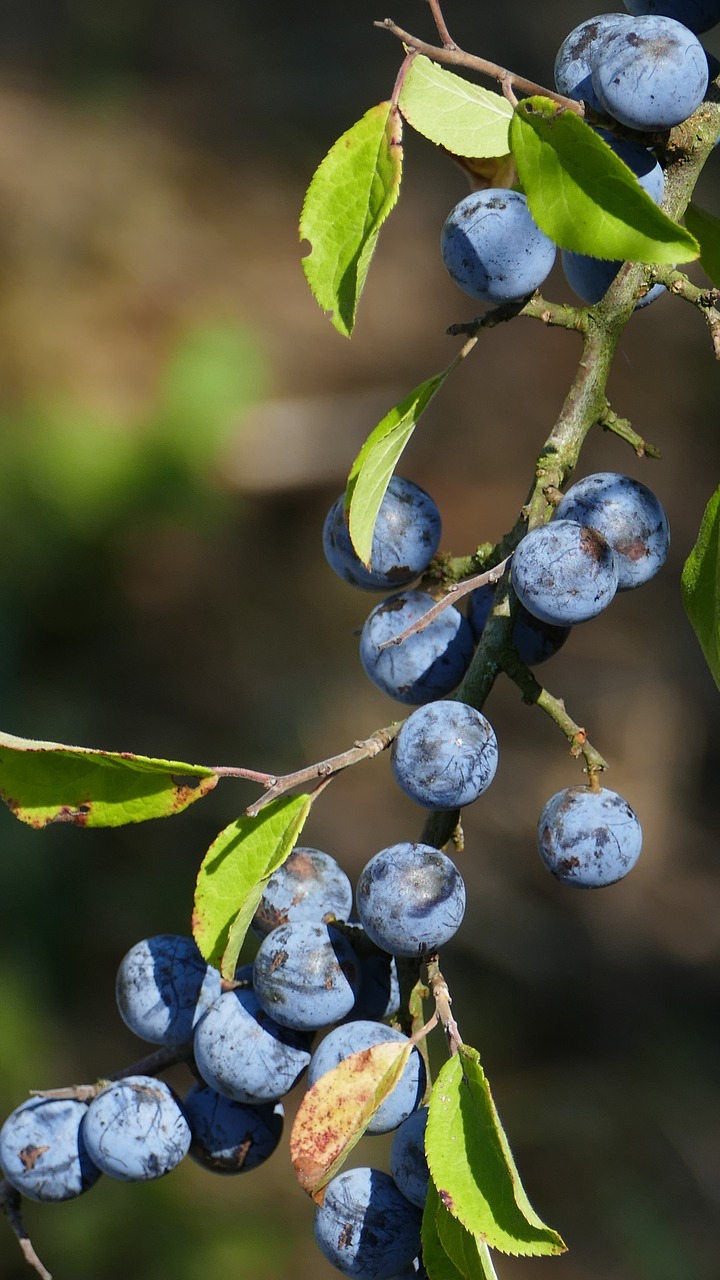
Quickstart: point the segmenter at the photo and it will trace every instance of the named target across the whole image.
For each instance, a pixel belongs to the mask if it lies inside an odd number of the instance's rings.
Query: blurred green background
[[[305,186],[329,144],[369,106],[390,94],[400,51],[371,21],[386,15],[367,2],[254,5],[230,0],[27,0],[0,8],[0,624],[0,724],[18,734],[282,772],[341,749],[398,713],[362,676],[355,632],[375,601],[336,581],[321,556],[321,524],[362,438],[393,403],[454,353],[444,328],[473,310],[446,278],[436,245],[444,217],[466,190],[463,174],[410,133],[403,200],[383,233],[352,343],[339,337],[316,308],[302,276],[296,224]],[[499,1280],[717,1280],[720,1209],[720,937],[718,696],[681,609],[677,582],[707,499],[720,478],[716,371],[703,321],[682,302],[664,299],[632,320],[611,375],[614,407],[663,450],[663,463],[641,462],[614,437],[591,437],[580,469],[624,470],[651,484],[667,508],[674,537],[665,573],[576,634],[542,674],[613,765],[608,780],[636,808],[645,829],[644,856],[628,881],[600,895],[574,894],[549,879],[535,853],[534,822],[547,797],[580,776],[556,730],[500,685],[488,706],[502,749],[495,785],[466,816],[468,919],[443,959],[464,1038],[480,1049],[531,1200],[571,1247],[562,1260],[498,1260]],[[112,832],[30,831],[0,811],[4,882],[0,903],[0,1105],[4,1115],[32,1089],[94,1079],[144,1054],[114,1010],[114,972],[124,951],[147,933],[187,932],[196,867],[216,832],[257,794],[248,784],[228,782],[179,818]],[[102,1183],[75,1204],[27,1209],[31,1238],[57,1280],[332,1278],[311,1239],[311,1206],[292,1181],[285,1148],[253,1176],[220,1181],[187,1164],[155,1186]],[[515,324],[489,333],[430,409],[401,469],[432,491],[444,514],[444,548],[460,554],[510,527],[531,481],[534,457],[558,411],[579,351],[571,335]],[[423,815],[395,791],[384,757],[333,783],[303,837],[337,856],[353,877],[379,847],[418,835]],[[561,39],[593,11],[586,3],[447,3],[449,27],[463,45],[548,84]],[[8,1228],[0,1229],[0,1274],[7,1280],[29,1276]],[[423,0],[399,0],[392,17],[433,39]],[[387,1142],[375,1138],[354,1153],[358,1162],[386,1163]],[[702,179],[702,201],[717,210],[719,159]],[[559,270],[546,288],[551,298],[569,297]]]

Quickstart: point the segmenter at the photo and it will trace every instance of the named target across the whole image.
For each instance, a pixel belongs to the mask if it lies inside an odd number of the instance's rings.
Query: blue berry
[[[616,260],[607,260],[563,250],[561,256],[564,273],[574,292],[584,301],[592,305],[600,301],[615,278],[622,264]],[[600,136],[636,176],[640,185],[658,205],[663,199],[665,181],[662,168],[648,149],[635,142],[617,139],[605,131],[597,130]],[[644,307],[665,292],[665,286],[656,283],[636,304],[636,310]]]
[[[403,1198],[388,1173],[365,1167],[359,1167],[343,1171],[328,1183],[322,1205],[316,1211],[314,1223],[315,1239],[322,1252],[334,1267],[357,1280],[389,1280],[395,1274],[411,1264],[420,1251],[422,1212]]]
[[[352,907],[353,893],[350,880],[334,858],[327,854],[313,848],[297,847],[268,880],[252,923],[253,931],[262,938],[281,924],[304,920],[321,922],[336,919],[346,921]]]
[[[7,1181],[21,1194],[35,1201],[58,1202],[75,1198],[90,1188],[100,1176],[100,1170],[89,1157],[83,1136],[82,1123],[88,1109],[87,1104],[74,1099],[56,1099],[33,1097],[14,1110],[5,1121],[0,1130],[0,1165]]]
[[[240,988],[222,994],[197,1025],[194,1038],[194,1055],[198,1070],[204,1081],[218,1092],[236,1101],[253,1105],[277,1100],[291,1089],[310,1061],[309,1037],[278,1024],[262,1007],[254,991],[248,988]]]
[[[360,969],[359,962],[351,946],[340,932],[327,925],[306,921],[301,921],[293,924],[281,925],[264,939],[256,956],[254,968],[254,987],[258,1000],[267,1013],[282,1026],[303,1031],[313,1031],[341,1020],[352,1009],[360,983]]]
[[[676,20],[697,34],[708,30],[720,21],[720,0],[625,0],[625,6],[632,15],[662,15]]]
[[[559,626],[574,625],[594,617],[610,604],[617,590],[618,572],[616,556],[603,537],[595,530],[566,519],[556,519],[547,525],[534,529],[523,538],[514,552],[511,564],[512,585],[521,603],[530,612],[543,621]]]
[[[251,1106],[226,1098],[204,1085],[194,1085],[185,1098],[183,1105],[192,1136],[189,1154],[200,1166],[219,1174],[233,1174],[250,1171],[265,1162],[275,1150],[281,1138],[283,1126],[283,1109],[280,1104]]]
[[[556,878],[566,884],[582,888],[594,888],[612,884],[623,878],[633,868],[640,854],[642,839],[641,827],[633,810],[621,796],[607,789],[578,785],[559,792],[546,803],[538,823],[538,845],[543,862]]]
[[[308,1082],[311,1087],[325,1074],[353,1054],[383,1043],[407,1044],[407,1037],[400,1032],[380,1022],[364,1020],[355,1020],[335,1028],[323,1039],[313,1055],[308,1072]],[[418,1050],[414,1047],[400,1079],[390,1094],[382,1103],[368,1125],[366,1132],[372,1135],[384,1134],[397,1128],[421,1104],[426,1084],[426,1073],[423,1060]]]
[[[361,977],[359,990],[354,1007],[350,1015],[353,1019],[378,1020],[392,1017],[400,1010],[400,990],[396,963],[393,957],[386,953],[374,953],[366,954],[359,953]]]
[[[192,937],[164,934],[144,939],[130,949],[120,964],[116,981],[116,1000],[121,1015],[127,1026],[140,1038],[156,1044],[181,1043],[191,1037],[194,1025],[220,993],[220,973],[205,962]]]
[[[419,804],[431,809],[455,809],[471,803],[488,788],[495,775],[498,756],[497,741],[491,725],[481,712],[461,702],[442,701],[431,703],[414,711],[403,724],[392,746],[391,757],[394,776],[405,793]]]
[[[177,1166],[188,1152],[191,1139],[190,1129],[180,1106],[172,1091],[163,1081],[148,1076],[129,1076],[104,1088],[89,1105],[83,1121],[83,1135],[88,1152],[95,1165],[104,1173],[123,1181],[145,1181],[161,1177]]]
[[[697,37],[683,25],[671,18],[649,15],[626,20],[599,39],[593,61],[592,80],[594,89],[603,109],[616,120],[630,128],[642,131],[664,131],[684,121],[697,109],[703,100],[708,84],[708,65],[706,55]]]
[[[410,1114],[397,1130],[392,1143],[390,1155],[390,1166],[393,1179],[404,1196],[419,1208],[423,1208],[426,1200],[429,1178],[429,1172],[424,1146],[428,1112],[428,1107],[422,1107]]]
[[[556,57],[554,70],[555,84],[559,93],[576,101],[585,101],[598,113],[602,108],[594,92],[591,75],[594,55],[599,39],[624,20],[624,15],[609,13],[587,19],[571,31],[562,44]]]
[[[403,703],[415,705],[432,701],[452,691],[462,680],[473,654],[473,636],[467,620],[452,606],[447,607],[423,631],[412,634],[399,644],[380,647],[419,620],[435,603],[432,597],[420,591],[408,591],[395,594],[382,602],[371,612],[363,627],[360,642],[360,657],[365,672],[376,686],[391,697]]]
[[[670,538],[668,522],[659,500],[644,484],[630,477],[614,473],[596,473],[581,480],[572,486],[563,497],[556,511],[557,518],[573,520],[597,530],[604,538],[615,553],[618,571],[618,590],[632,589],[649,581],[661,568],[668,553]]]
[[[512,631],[512,640],[520,658],[527,666],[535,666],[547,660],[555,654],[565,642],[571,632],[570,626],[558,627],[542,622],[521,606],[518,607]],[[479,640],[490,613],[495,595],[495,585],[487,584],[475,590],[471,595],[468,616],[475,638]]]
[[[386,590],[406,585],[424,573],[438,548],[441,535],[441,518],[434,500],[419,485],[394,475],[390,481],[379,511],[373,537],[369,567],[365,566],[356,553],[351,541],[344,510],[344,494],[340,496],[330,509],[323,529],[323,545],[326,558],[333,571],[350,585],[367,590]]]
[[[466,902],[465,886],[457,868],[445,854],[431,846],[419,843],[400,843],[380,851],[363,868],[358,881],[356,895],[358,914],[368,935],[379,947],[395,956],[419,957],[436,951],[455,934],[462,921]]]
[[[513,190],[489,188],[469,195],[459,202],[448,216],[441,234],[441,251],[445,267],[456,284],[472,298],[501,305],[519,300],[532,294],[544,281],[552,268],[556,253],[556,246],[536,225],[529,210],[525,196]]]

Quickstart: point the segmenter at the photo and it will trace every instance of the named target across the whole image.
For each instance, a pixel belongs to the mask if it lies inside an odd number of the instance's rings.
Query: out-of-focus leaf
[[[335,143],[314,174],[305,197],[300,223],[300,237],[311,242],[311,252],[303,260],[303,269],[314,296],[340,333],[349,337],[354,327],[357,306],[381,227],[398,199],[402,170],[402,122],[398,109],[388,100],[372,108]]]
[[[414,129],[433,142],[460,156],[475,157],[504,156],[509,150],[509,126],[513,111],[511,104],[500,94],[480,87],[444,69],[422,55],[416,55],[405,73],[399,99],[399,107],[406,120]]]
[[[681,587],[684,606],[716,684],[720,687],[720,487],[709,500],[704,513],[696,542],[684,565],[681,578]]]
[[[208,962],[221,970],[224,977],[233,979],[240,949],[268,878],[285,860],[293,849],[310,809],[314,797],[304,794],[295,796],[282,796],[272,801],[254,817],[243,815],[221,832],[205,854],[197,879],[193,917],[193,934],[200,951]]]
[[[689,230],[696,238],[700,246],[700,261],[703,269],[716,287],[720,287],[720,216],[709,213],[692,202],[685,211],[685,222]]]
[[[700,249],[693,235],[662,212],[621,159],[579,116],[542,96],[525,98],[515,110],[511,126],[511,142],[521,182],[535,223],[561,248],[605,259],[659,264],[685,262],[697,257]]]
[[[211,768],[138,755],[128,752],[115,752],[27,739],[0,732],[0,795],[17,818],[35,828],[42,828],[52,823],[65,822],[84,827],[118,826],[168,816],[182,811],[215,787],[218,777]]]
[[[346,1157],[359,1140],[376,1111],[398,1082],[413,1049],[412,1043],[383,1042],[347,1057],[338,1066],[324,1074],[305,1094],[294,1122],[290,1142],[291,1158],[300,1186],[321,1203],[323,1189],[340,1168]]]

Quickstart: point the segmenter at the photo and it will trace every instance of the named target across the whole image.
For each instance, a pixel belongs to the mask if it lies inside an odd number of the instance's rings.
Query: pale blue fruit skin
[[[557,653],[572,632],[570,627],[556,627],[541,621],[519,605],[512,631],[512,641],[522,662],[531,667],[546,661]],[[491,610],[495,593],[495,585],[487,584],[471,593],[468,615],[468,619],[476,639],[480,639]]]
[[[9,1115],[0,1129],[0,1165],[7,1181],[22,1195],[39,1202],[61,1202],[76,1198],[95,1184],[101,1172],[88,1155],[82,1131],[82,1123],[88,1109],[87,1104],[73,1099],[53,1099],[33,1097],[22,1104]]]
[[[428,809],[450,809],[462,807],[473,802],[489,787],[495,775],[498,759],[497,739],[491,725],[482,713],[464,703],[452,701],[440,701],[418,708],[405,721],[392,745],[391,760],[394,776],[402,790],[417,803]]]
[[[599,40],[593,59],[592,83],[602,108],[617,121],[639,131],[664,131],[688,119],[703,101],[708,86],[708,62],[704,51],[696,35],[671,18],[649,15],[634,18],[611,31]]]
[[[303,1031],[313,1031],[339,1021],[353,1008],[360,983],[360,964],[351,946],[340,932],[327,925],[302,920],[296,924],[281,925],[264,939],[255,959],[253,983],[258,1000],[267,1013],[282,1026]]]
[[[380,646],[401,633],[423,616],[436,602],[429,594],[418,591],[396,593],[382,602],[371,612],[363,627],[360,640],[360,658],[366,674],[379,689],[396,700],[406,704],[417,705],[432,701],[452,691],[462,680],[473,654],[473,636],[467,620],[452,606],[448,607],[422,631],[413,634],[397,645],[390,645],[382,650]]]
[[[369,937],[382,949],[395,956],[418,957],[435,952],[454,935],[462,922],[466,903],[465,885],[456,867],[445,854],[431,846],[419,843],[399,843],[379,852],[364,867],[358,880],[356,898],[358,914]]]
[[[194,1038],[194,1054],[197,1068],[204,1081],[218,1092],[235,1101],[252,1105],[276,1101],[291,1089],[310,1062],[310,1042],[307,1036],[280,1025],[265,1011],[253,989],[241,988],[222,994],[197,1025]]]
[[[119,1011],[126,1025],[140,1038],[155,1044],[179,1044],[191,1038],[194,1025],[221,992],[221,974],[204,960],[193,939],[187,936],[164,934],[145,939],[131,948],[120,963],[116,980],[116,999]]]
[[[542,860],[554,876],[565,884],[580,888],[591,889],[610,885],[625,877],[637,862],[641,850],[642,834],[637,816],[624,799],[616,793],[604,788],[594,791],[586,786],[575,786],[560,791],[547,802],[538,821],[538,847]]]
[[[445,267],[456,284],[471,298],[500,305],[517,301],[534,293],[549,275],[555,260],[556,246],[537,226],[529,210],[525,196],[512,190],[490,188],[465,196],[450,213],[441,232],[441,251]]]
[[[403,1198],[388,1173],[365,1167],[359,1167],[340,1172],[327,1186],[323,1203],[315,1212],[314,1233],[317,1244],[329,1262],[344,1274],[360,1280],[388,1280],[411,1264],[420,1251],[422,1212]]]
[[[108,1086],[89,1105],[83,1121],[82,1132],[90,1158],[107,1175],[123,1181],[147,1181],[162,1177],[176,1167],[187,1154],[190,1146],[191,1132],[180,1105],[172,1091],[163,1081],[148,1076],[129,1076]]]
[[[593,305],[601,300],[614,280],[623,262],[615,260],[606,260],[562,249],[561,260],[565,276],[572,289],[586,303]],[[658,205],[663,199],[665,183],[663,170],[651,152],[640,144],[624,139],[620,140],[603,130],[597,130],[598,134],[631,170],[637,178],[640,185]],[[662,284],[655,284],[635,305],[635,310],[642,309],[666,291]]]
[[[625,7],[632,15],[662,15],[676,20],[697,34],[708,30],[720,22],[720,0],[625,0]]]
[[[429,1182],[429,1172],[424,1146],[428,1112],[427,1106],[415,1110],[398,1128],[393,1139],[390,1155],[391,1174],[398,1188],[410,1202],[420,1208],[424,1208]]]
[[[195,1162],[212,1172],[222,1175],[230,1175],[252,1171],[266,1161],[273,1154],[282,1136],[284,1113],[280,1103],[252,1106],[231,1100],[206,1086],[198,1084],[192,1087],[184,1099],[183,1106],[191,1131],[192,1137],[189,1154]]]
[[[669,525],[663,507],[653,492],[642,483],[630,477],[615,473],[596,473],[575,483],[563,497],[556,511],[556,518],[574,520],[598,530],[615,552],[618,570],[618,590],[633,589],[651,580],[664,564],[670,545]]]
[[[344,511],[344,494],[339,497],[328,512],[323,531],[323,546],[326,558],[333,571],[347,583],[363,590],[384,591],[406,585],[424,573],[438,548],[441,536],[441,517],[435,502],[427,492],[415,483],[393,475],[381,504],[373,536],[369,568],[363,564],[352,546]]]
[[[350,880],[334,858],[324,852],[311,848],[299,847],[294,849],[285,862],[270,877],[265,887],[260,903],[251,923],[254,933],[262,938],[281,924],[305,920],[321,922],[333,919],[346,921],[352,908],[353,892]]]
[[[386,1043],[407,1044],[408,1038],[400,1032],[382,1023],[366,1020],[356,1020],[334,1028],[322,1041],[313,1054],[308,1073],[308,1083],[311,1087],[326,1073],[352,1054],[368,1049],[377,1044]],[[397,1084],[378,1109],[365,1130],[368,1134],[379,1135],[395,1130],[420,1105],[425,1091],[426,1079],[425,1065],[419,1051],[414,1048]]]
[[[558,626],[578,624],[596,616],[610,604],[617,591],[618,577],[617,558],[603,537],[594,530],[567,519],[555,519],[549,524],[532,530],[518,544],[511,561],[511,578],[513,587],[522,605],[541,620]]]
[[[561,45],[555,60],[554,75],[557,91],[565,96],[577,101],[585,101],[596,111],[603,111],[592,85],[592,62],[599,39],[620,23],[627,20],[624,14],[606,13],[587,19],[571,31]]]

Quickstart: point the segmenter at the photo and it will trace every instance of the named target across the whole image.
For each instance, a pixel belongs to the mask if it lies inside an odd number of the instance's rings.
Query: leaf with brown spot
[[[323,1075],[307,1092],[297,1113],[290,1139],[291,1158],[300,1187],[320,1203],[325,1186],[338,1171],[349,1153],[359,1140],[376,1111],[398,1082],[413,1049],[413,1043],[385,1042],[347,1057],[337,1067]]]
[[[128,752],[115,752],[23,738],[0,732],[0,796],[19,820],[39,830],[52,823],[65,822],[82,827],[112,827],[168,816],[181,811],[211,791],[218,781],[218,775],[209,767],[148,757]]]

